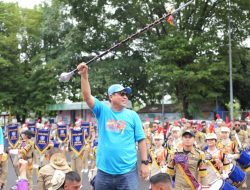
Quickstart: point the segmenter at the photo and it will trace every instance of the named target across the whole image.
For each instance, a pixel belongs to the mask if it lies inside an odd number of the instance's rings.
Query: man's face
[[[197,131],[197,129],[198,125],[196,124],[195,123],[192,127],[193,132],[196,133]]]
[[[158,183],[156,184],[151,184],[151,189],[154,190],[171,190],[172,188],[171,189],[171,184],[169,183]]]
[[[182,138],[183,142],[183,145],[186,146],[193,146],[195,140],[193,136],[189,134],[185,134]]]
[[[81,186],[81,180],[80,182],[74,181],[65,181],[64,188],[64,190],[80,190]]]
[[[239,130],[240,128],[240,122],[239,121],[235,121],[234,124],[236,130]]]
[[[128,94],[124,91],[119,91],[121,92],[117,92],[111,95],[110,97],[110,101],[115,104],[118,105],[123,106],[121,107],[126,107],[128,102]]]
[[[206,128],[206,123],[204,122],[202,123],[201,124],[203,129]]]

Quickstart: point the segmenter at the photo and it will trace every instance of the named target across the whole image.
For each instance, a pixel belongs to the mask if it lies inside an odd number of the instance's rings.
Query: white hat
[[[207,140],[212,139],[216,139],[217,141],[217,135],[214,133],[209,133],[205,135],[205,139]]]
[[[221,132],[230,132],[230,129],[227,127],[221,127]]]
[[[153,139],[157,139],[164,140],[164,135],[162,133],[158,133],[154,135],[153,138]]]
[[[63,171],[59,170],[55,170],[55,171],[51,180],[52,187],[51,190],[56,190],[60,188],[64,183],[65,179],[65,173]]]
[[[171,131],[180,131],[181,130],[180,127],[175,126],[175,127],[172,128]]]

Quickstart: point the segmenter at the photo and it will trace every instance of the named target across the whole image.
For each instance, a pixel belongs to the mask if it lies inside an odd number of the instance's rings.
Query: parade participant
[[[234,123],[234,128],[231,133],[231,138],[234,142],[238,149],[242,148],[246,149],[249,146],[248,141],[248,136],[247,132],[241,129],[241,124],[239,120],[235,120]],[[247,185],[246,181],[242,184],[242,188],[247,188]],[[239,143],[237,140],[237,135],[238,137]],[[240,143],[241,145],[238,144]]]
[[[221,127],[221,138],[218,142],[217,144],[217,148],[223,150],[225,154],[227,154],[229,159],[231,160],[229,161],[239,158],[239,152],[238,148],[235,143],[235,142],[232,141],[229,137],[230,133],[230,129],[227,127]]]
[[[146,142],[148,151],[151,147],[152,145],[152,134],[150,126],[149,127],[150,122],[146,121],[144,124],[144,128],[142,129],[144,129],[144,133],[146,137]]]
[[[170,176],[168,174],[164,173],[160,173],[158,174],[157,174],[151,177],[150,180],[151,190],[170,190],[172,189],[171,180]]]
[[[69,166],[65,157],[63,153],[59,152],[55,152],[54,150],[51,150],[50,155],[50,163],[44,166],[39,170],[38,177],[38,190],[50,190],[48,189],[52,187],[52,185],[51,181],[56,170],[59,170],[64,172],[65,173],[66,173],[73,170],[69,167]]]
[[[137,190],[139,182],[137,171],[137,161],[136,142],[138,142],[138,146],[140,151],[142,163],[141,165],[140,172],[141,177],[147,178],[148,174],[148,165],[146,144],[145,137],[140,119],[136,112],[133,111],[126,108],[128,101],[128,96],[131,92],[130,88],[125,88],[121,85],[116,84],[109,87],[108,94],[111,105],[111,108],[102,103],[91,95],[90,85],[88,79],[88,66],[84,63],[80,63],[77,68],[81,77],[82,94],[84,99],[97,118],[98,122],[98,130],[99,140],[96,164],[98,169],[95,181],[95,190],[102,190],[119,189],[121,188],[129,190]]]
[[[198,123],[196,122],[194,122],[192,126],[192,129],[195,135],[195,146],[199,149],[203,149],[205,145],[205,134],[202,132],[198,131]]]
[[[207,185],[206,182],[207,173],[205,161],[205,155],[202,151],[195,148],[194,149],[195,136],[192,130],[185,130],[182,135],[183,147],[175,152],[174,152],[169,156],[167,168],[167,172],[170,176],[174,176],[175,174],[175,180],[174,189],[179,190],[185,189],[186,190],[195,190],[201,187],[201,183],[203,185]]]
[[[8,155],[4,152],[3,152],[0,159],[1,159],[0,162],[0,190],[3,189],[4,189],[4,187],[7,181],[8,169]]]
[[[176,126],[174,126],[171,130],[171,134],[168,139],[167,143],[168,147],[169,148],[173,151],[177,150],[177,149],[182,147],[181,131],[180,127]]]
[[[220,140],[221,131],[221,127],[226,127],[225,124],[225,122],[221,118],[219,114],[216,114],[216,119],[214,125],[214,126],[218,126],[214,128],[214,131],[217,136],[218,140]]]
[[[19,162],[19,172],[20,174],[18,180],[16,184],[16,187],[12,189],[21,190],[28,190],[29,188],[27,177],[27,172],[28,162],[26,160],[20,159]]]
[[[87,173],[89,169],[90,158],[91,148],[92,148],[91,145],[95,137],[95,130],[93,125],[89,122],[85,122],[81,124],[84,129],[85,133],[85,143],[86,143],[83,153],[83,168],[82,172]]]
[[[224,179],[226,179],[230,168],[229,167],[230,162],[229,161],[227,158],[226,154],[222,152],[222,150],[217,149],[216,145],[217,137],[215,133],[209,133],[207,134],[206,135],[206,142],[208,146],[207,150],[205,150],[206,159],[207,163],[207,170],[208,174],[207,179],[208,184],[209,184],[217,179],[221,178],[221,174],[223,174]]]
[[[7,179],[8,163],[8,156],[4,151],[4,137],[2,129],[2,127],[0,127],[0,189],[2,189],[6,183]]]
[[[83,151],[81,152],[77,152],[73,151],[73,148],[69,148],[71,149],[71,166],[72,170],[76,172],[80,175],[82,175],[81,170],[82,172],[83,166]],[[79,131],[83,134],[83,138],[82,140],[84,141],[83,143],[85,144],[84,133],[84,132],[81,127],[81,120],[77,120],[74,125],[73,130]],[[71,134],[71,139],[72,137],[72,132]]]
[[[248,136],[248,144],[250,144],[250,112],[249,112],[247,117],[245,118],[246,124],[246,129]]]
[[[15,158],[14,163],[15,167],[17,168],[16,171],[18,171],[18,164],[19,159],[22,159],[27,161],[28,163],[27,169],[26,173],[27,172],[29,187],[29,189],[32,189],[33,180],[32,179],[33,163],[33,159],[34,143],[31,138],[32,138],[32,132],[28,130],[21,132],[21,140],[18,145],[18,157]]]
[[[90,156],[91,162],[90,169],[88,175],[89,182],[91,183],[96,175],[97,171],[96,164],[96,155],[98,144],[98,133],[96,130],[95,133],[93,136],[94,137],[92,141],[91,148]]]
[[[167,150],[163,147],[164,137],[163,133],[156,133],[153,137],[153,141],[154,145],[150,151],[149,149],[149,154],[150,158],[149,160],[151,161],[150,168],[150,176],[152,176],[156,174],[162,172],[160,171],[165,171],[166,161],[167,154]]]
[[[51,181],[52,185],[52,187],[48,189],[51,190],[80,190],[81,186],[81,178],[79,174],[77,172],[71,171],[65,174],[65,173],[59,170],[56,170]]]
[[[234,128],[231,132],[231,138],[234,142],[238,148],[246,148],[249,146],[248,141],[248,136],[247,132],[241,129],[241,124],[239,120],[235,120],[234,123]],[[240,142],[238,142],[237,141],[236,136],[237,134]],[[239,144],[237,143],[241,143],[241,146],[243,147],[239,147]]]
[[[201,128],[202,126],[201,131],[202,132],[205,134],[207,133],[207,126],[206,121],[202,121],[201,124]]]

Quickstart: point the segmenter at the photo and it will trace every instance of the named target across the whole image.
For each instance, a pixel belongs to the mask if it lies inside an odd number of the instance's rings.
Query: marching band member
[[[229,165],[230,163],[225,153],[224,154],[222,150],[217,149],[216,145],[217,137],[215,133],[207,133],[205,139],[206,137],[206,142],[208,146],[207,150],[205,150],[205,154],[207,163],[208,179],[208,183],[210,183],[221,177],[221,174],[225,176],[223,176],[224,179],[228,177],[226,174],[229,172]]]
[[[198,123],[196,122],[194,122],[192,128],[195,135],[195,144],[198,149],[203,149],[203,148],[205,144],[205,134],[202,132],[198,131]]]
[[[3,134],[2,127],[0,127],[0,189],[2,189],[6,183],[7,179],[8,163],[8,156],[4,151],[4,138]]]
[[[246,124],[247,125],[246,129],[248,136],[248,146],[250,143],[250,112],[249,112],[247,117],[245,118]]]
[[[174,151],[178,149],[179,148],[181,148],[182,144],[181,134],[181,130],[179,126],[174,126],[171,130],[171,134],[168,139],[167,143],[167,147],[171,150]]]
[[[241,129],[241,124],[239,120],[235,120],[234,123],[234,130],[232,130],[231,134],[231,138],[234,142],[237,147],[237,148],[242,148],[246,149],[249,146],[248,141],[248,136],[247,132]],[[242,188],[247,188],[247,184],[246,181],[242,184]],[[238,139],[240,142],[237,141],[236,136],[237,134],[238,138]],[[240,147],[239,143],[241,143],[241,147]]]
[[[227,127],[221,127],[221,139],[218,141],[217,146],[220,149],[224,151],[224,153],[228,155],[229,160],[234,160],[238,158],[239,158],[239,152],[238,148],[235,143],[231,140],[230,139],[229,137],[230,133],[230,129]]]
[[[168,159],[167,172],[169,175],[174,176],[175,174],[175,180],[174,189],[179,190],[195,190],[199,188],[200,188],[201,184],[206,185],[207,172],[206,168],[205,159],[205,155],[202,151],[195,148],[194,149],[195,135],[192,130],[185,130],[182,135],[183,147],[170,155]]]
[[[154,145],[150,151],[149,149],[149,154],[151,163],[150,168],[150,176],[152,176],[163,171],[166,166],[166,164],[167,150],[163,147],[164,137],[163,133],[156,133],[153,137],[153,141]]]
[[[33,185],[32,178],[33,160],[34,142],[31,140],[32,136],[32,132],[28,130],[21,132],[21,142],[19,142],[18,149],[18,159],[15,159],[14,163],[17,168],[19,160],[20,159],[22,159],[28,161],[27,174],[28,178],[29,188],[31,190],[32,188],[32,183]],[[16,171],[18,171],[17,169]]]
[[[81,176],[82,174],[81,172],[83,168],[83,152],[82,152],[79,154],[75,153],[72,149],[71,152],[71,166],[72,170],[76,172]],[[77,120],[75,123],[75,126],[73,128],[74,130],[78,130],[78,131],[82,130],[81,127],[81,120]],[[84,138],[83,140],[85,140]]]

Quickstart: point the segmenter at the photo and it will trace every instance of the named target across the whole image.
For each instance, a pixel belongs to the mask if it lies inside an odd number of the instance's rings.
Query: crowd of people
[[[247,188],[246,180],[246,174],[250,169],[249,143],[250,139],[250,115],[243,120],[235,120],[231,122],[225,122],[217,115],[217,119],[209,122],[203,121],[194,121],[183,118],[177,121],[162,123],[158,120],[142,122],[136,112],[126,108],[128,101],[128,96],[132,93],[132,89],[118,84],[111,85],[107,91],[111,106],[103,105],[96,97],[92,96],[88,75],[88,67],[84,62],[77,66],[81,78],[82,97],[96,117],[97,123],[84,122],[79,119],[70,126],[61,121],[56,124],[39,121],[31,127],[28,123],[17,127],[20,137],[14,146],[12,140],[15,136],[16,129],[14,126],[10,132],[7,125],[7,137],[11,145],[8,149],[9,155],[14,155],[13,165],[18,179],[15,189],[22,190],[30,189],[47,190],[54,190],[58,189],[75,190],[80,189],[82,184],[82,173],[88,173],[88,180],[94,190],[140,190],[140,184],[139,177],[150,182],[149,190],[168,190],[172,189],[181,190],[192,190],[201,189],[216,190],[222,189],[233,190],[239,187]],[[4,189],[7,177],[8,155],[4,152],[2,139],[0,141],[0,158],[1,162],[0,179],[0,187]],[[34,180],[32,175],[34,168],[37,172],[37,185],[33,185]],[[71,158],[66,159],[69,153]],[[138,160],[137,153],[140,155]]]

